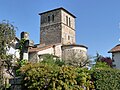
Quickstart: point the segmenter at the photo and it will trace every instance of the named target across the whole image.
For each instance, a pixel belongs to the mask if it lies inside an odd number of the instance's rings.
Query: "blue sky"
[[[29,32],[30,36],[30,39],[34,40],[35,43],[39,43],[40,31],[40,18],[38,14],[39,13],[53,9],[60,7],[63,7],[76,16],[76,40],[77,44],[81,44],[85,45],[89,48],[88,50],[88,54],[92,56],[96,55],[96,51],[97,52],[104,56],[111,56],[111,54],[106,53],[117,44],[119,44],[120,32],[119,24],[120,22],[120,0],[0,0],[0,21],[5,20],[10,20],[8,21],[14,25],[14,26],[18,27],[18,31],[17,29],[16,34],[19,38],[20,34],[20,32],[24,31]]]

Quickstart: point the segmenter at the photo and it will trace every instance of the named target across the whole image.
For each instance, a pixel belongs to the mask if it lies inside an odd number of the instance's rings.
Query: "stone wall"
[[[44,42],[46,46],[47,45],[52,44],[61,43],[61,24],[58,23],[58,24],[51,25],[43,27],[41,27],[40,41],[40,44],[44,44]]]
[[[62,21],[61,19],[62,25],[62,39],[63,39],[62,43],[65,44],[71,44],[76,43],[75,38],[75,18],[69,14],[64,11],[61,12]]]
[[[20,77],[15,77],[17,78],[13,78],[9,80],[11,85],[10,88],[10,90],[23,90],[22,87],[22,83],[21,85],[22,78]]]
[[[73,44],[73,43],[75,44],[76,43],[75,38],[75,17],[71,15],[71,14],[67,12],[63,9],[56,9],[58,10],[54,10],[46,12],[41,14],[41,18],[40,33],[40,44],[44,44],[45,43],[46,45],[59,43],[66,44]]]
[[[56,10],[54,11],[48,12],[41,15],[41,19],[40,32],[40,44],[44,44],[45,42],[45,45],[59,43],[61,43],[61,23],[60,25],[61,19],[61,10]]]
[[[85,62],[87,59],[87,47],[86,47],[82,45],[66,45],[62,46],[62,55],[63,61],[64,59],[66,63],[70,63],[68,62],[72,63],[70,62],[77,64],[75,65],[79,64],[78,65],[82,62]]]

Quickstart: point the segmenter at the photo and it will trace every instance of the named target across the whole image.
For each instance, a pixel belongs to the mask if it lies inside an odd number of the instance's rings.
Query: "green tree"
[[[0,22],[0,88],[2,88],[3,82],[3,73],[2,75],[4,67],[7,67],[7,70],[9,70],[11,65],[10,60],[11,62],[12,56],[7,54],[7,52],[10,48],[10,46],[12,42],[13,39],[14,41],[15,36],[15,32],[16,28],[11,24],[7,21],[4,21]]]
[[[112,59],[109,57],[105,57],[101,55],[98,53],[97,53],[95,57],[95,62],[105,62],[108,66],[113,67]]]

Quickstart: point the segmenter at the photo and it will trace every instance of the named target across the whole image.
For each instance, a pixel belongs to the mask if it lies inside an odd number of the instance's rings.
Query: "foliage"
[[[22,38],[19,42],[19,46],[20,54],[19,52],[20,56],[20,62],[23,58],[23,52],[25,48],[25,45],[26,39]]]
[[[21,68],[21,73],[23,76],[23,85],[24,89],[31,90],[35,89],[36,90],[84,90],[85,87],[88,90],[90,89],[88,88],[94,88],[94,86],[93,86],[91,81],[89,80],[91,79],[87,69],[82,69],[77,67],[69,66],[64,65],[61,67],[55,64],[42,63],[42,62],[40,63],[32,64],[30,63],[26,65]]]
[[[0,59],[4,59],[5,58],[4,54],[5,56],[6,52],[10,47],[12,40],[14,40],[15,36],[15,27],[11,24],[8,22],[4,21],[0,23]]]
[[[102,57],[101,60],[101,62],[107,62],[105,63],[111,67],[113,66],[112,61],[113,60],[109,57]]]
[[[51,64],[55,64],[59,66],[61,66],[65,64],[66,63],[62,60],[60,60],[60,58],[54,55],[49,54],[45,54],[41,56],[42,62],[43,63]]]
[[[11,65],[12,56],[7,54],[7,52],[10,48],[12,41],[12,39],[13,41],[15,37],[15,33],[16,27],[15,27],[7,21],[2,21],[4,22],[0,22],[0,74],[1,74],[0,77],[0,85],[2,85],[3,81],[3,77],[1,73],[4,71],[3,70],[5,66],[7,69],[8,72],[10,68],[12,64]]]
[[[28,60],[26,60],[22,59],[24,60],[19,60],[17,63],[16,70],[16,74],[15,72],[16,76],[20,76],[20,68],[28,63]]]
[[[48,87],[49,83],[50,82],[53,75],[55,75],[56,72],[58,67],[56,66],[50,65],[43,63],[38,63],[34,64],[28,64],[22,67],[21,70],[21,71],[23,75],[24,79],[23,84],[24,82],[24,89],[32,89],[30,90],[34,89],[38,90],[42,90],[47,87]]]
[[[91,68],[90,72],[92,77],[92,81],[94,82],[95,89],[98,90],[119,90],[120,88],[120,80],[119,82],[120,74],[120,70],[114,69],[112,69],[110,63],[106,63],[112,60],[108,58],[105,58],[102,56],[98,54],[97,53],[97,58],[94,60],[96,60],[96,64]]]
[[[93,79],[96,90],[120,90],[120,70],[108,68],[96,68],[98,69],[94,69],[94,70],[91,76],[92,76],[92,80]]]
[[[92,70],[96,69],[97,68],[110,68],[110,66],[105,62],[99,62],[101,61],[97,62],[96,63],[91,69]]]
[[[101,55],[99,55],[98,52],[95,58],[95,61],[98,62],[105,62],[108,66],[112,67],[113,66],[112,59],[109,57],[104,57]]]
[[[27,39],[23,38],[19,41],[19,47],[18,48],[20,52],[19,54],[20,56],[20,60],[17,61],[17,64],[15,72],[16,71],[15,75],[16,73],[16,76],[19,76],[20,74],[20,68],[29,62],[28,61],[28,60],[23,59],[23,51],[25,50],[25,46],[26,40]]]

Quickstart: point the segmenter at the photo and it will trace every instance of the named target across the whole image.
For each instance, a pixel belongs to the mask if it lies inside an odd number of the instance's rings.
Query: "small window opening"
[[[54,21],[54,15],[52,15],[52,21]]]
[[[70,36],[68,34],[68,40],[70,40]]]
[[[69,17],[69,25],[71,28],[71,21]]]
[[[68,26],[68,16],[66,16],[66,23]]]
[[[48,16],[48,22],[50,22],[50,16]]]

